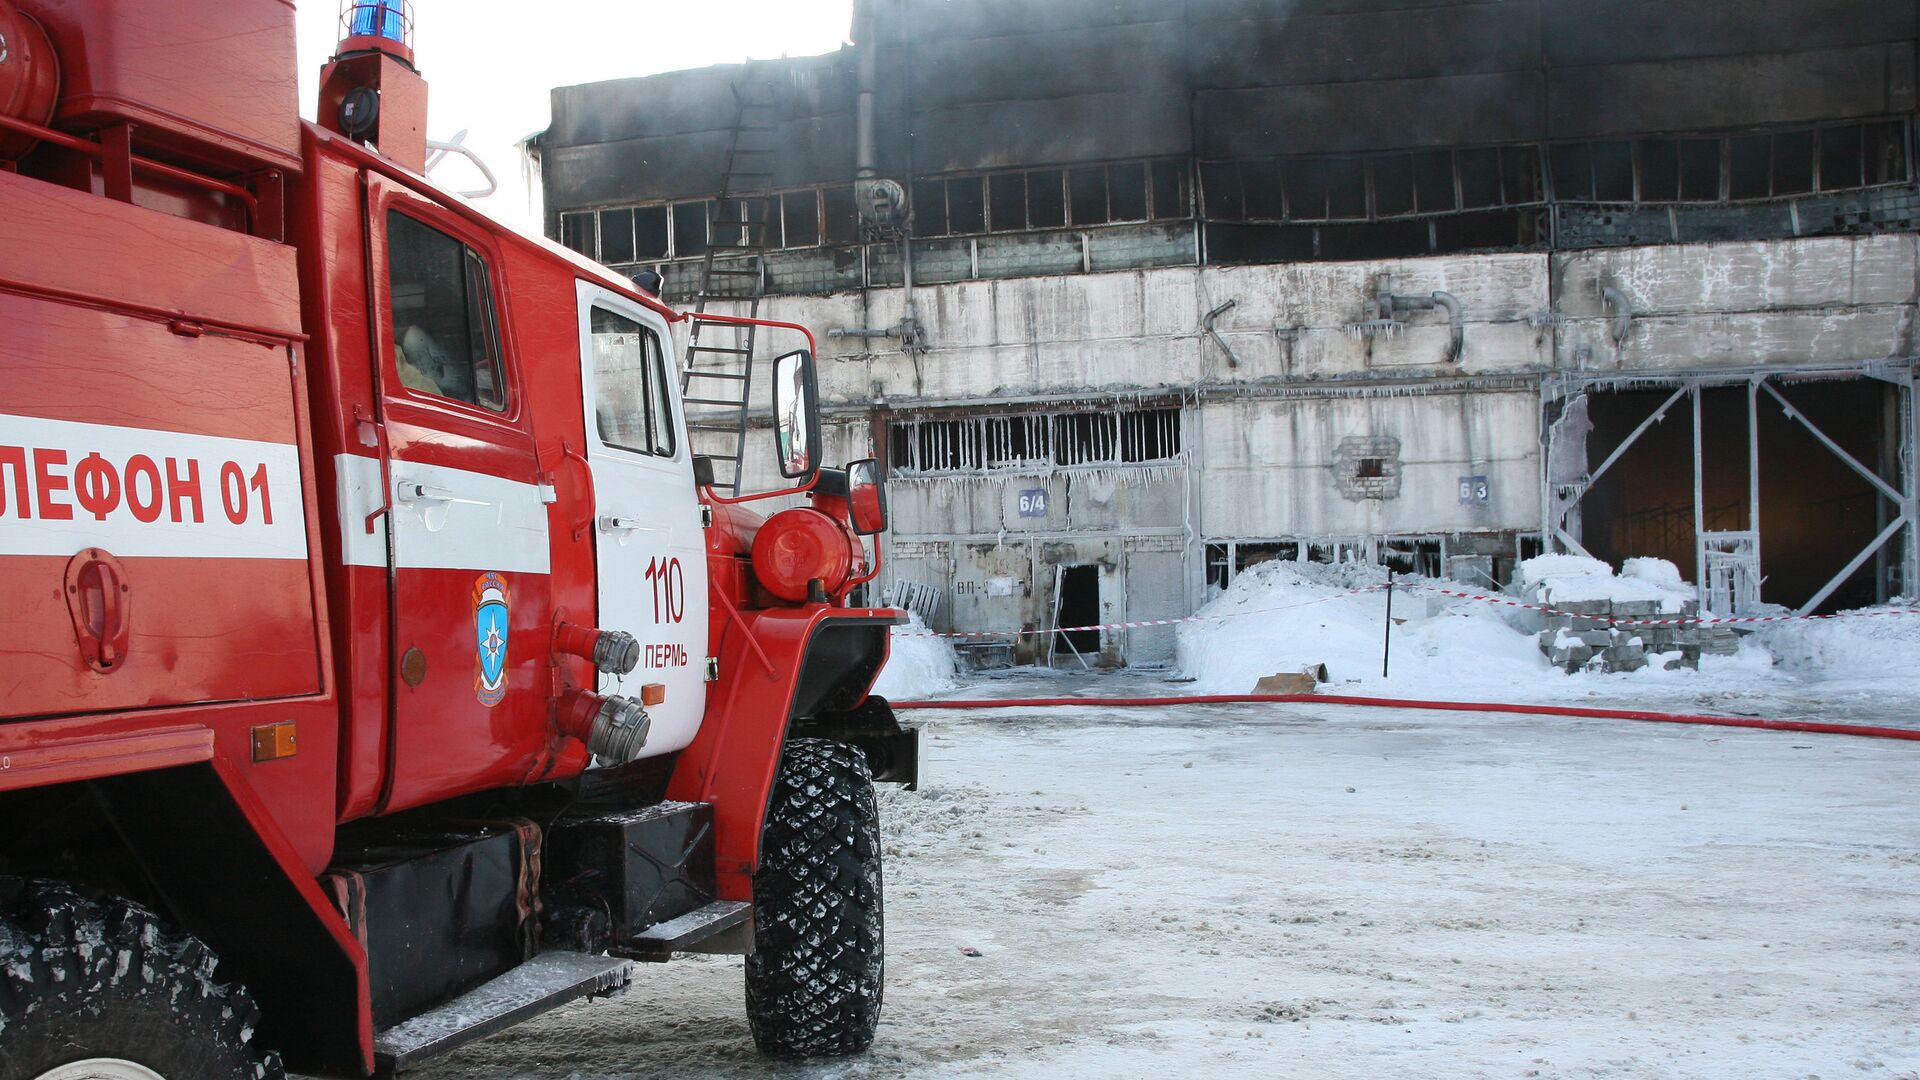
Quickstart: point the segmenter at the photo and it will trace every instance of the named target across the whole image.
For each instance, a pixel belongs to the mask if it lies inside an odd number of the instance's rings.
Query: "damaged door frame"
[[[1676,373],[1552,377],[1542,380],[1541,522],[1545,547],[1592,557],[1581,542],[1577,512],[1581,502],[1597,483],[1653,425],[1663,421],[1684,396],[1689,399],[1692,422],[1692,461],[1696,594],[1703,611],[1708,609],[1710,538],[1750,546],[1755,582],[1751,595],[1757,600],[1760,552],[1760,396],[1763,391],[1829,451],[1860,476],[1897,510],[1877,535],[1795,613],[1811,614],[1904,530],[1906,538],[1900,549],[1902,587],[1910,591],[1920,584],[1920,449],[1915,445],[1920,426],[1920,400],[1911,363],[1880,363],[1864,365]],[[1901,389],[1896,454],[1900,487],[1896,487],[1847,452],[1792,404],[1771,382],[1796,376],[1822,378],[1867,377]],[[1746,386],[1748,405],[1748,530],[1710,537],[1705,527],[1702,391],[1708,387]],[[1672,394],[1578,481],[1555,483],[1552,470],[1557,423],[1553,406],[1596,392],[1671,387]]]

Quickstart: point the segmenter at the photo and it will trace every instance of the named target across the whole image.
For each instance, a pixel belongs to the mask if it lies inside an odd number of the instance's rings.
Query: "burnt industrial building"
[[[877,455],[889,465],[893,517],[885,584],[945,629],[990,630],[1178,617],[1258,559],[1363,557],[1488,584],[1542,549],[1673,559],[1722,613],[1778,604],[1809,612],[1872,603],[1918,588],[1913,317],[1920,294],[1915,145],[1917,4],[1876,0],[866,0],[840,52],[555,89],[552,127],[535,139],[551,235],[625,272],[659,271],[669,300],[793,320],[819,329],[830,460]],[[678,345],[722,483],[772,481],[750,450],[736,477],[731,425],[744,357],[765,364],[768,341],[709,332]],[[1080,650],[1147,665],[1171,656],[1170,630],[1023,638],[1021,659]]]

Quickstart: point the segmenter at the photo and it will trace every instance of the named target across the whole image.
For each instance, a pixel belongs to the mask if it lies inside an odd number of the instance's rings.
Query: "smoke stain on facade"
[[[1050,629],[1096,579],[1101,622],[1183,616],[1252,561],[1363,557],[1488,585],[1540,549],[1672,558],[1721,610],[1774,602],[1809,611],[1869,603],[1918,588],[1912,325],[1916,298],[1915,5],[1862,0],[1511,0],[1492,2],[1186,0],[871,0],[856,9],[853,44],[840,52],[555,89],[552,128],[536,138],[551,235],[622,270],[658,270],[668,297],[835,328],[821,344],[830,460],[874,453],[889,464],[894,501],[888,584],[946,630]],[[1153,664],[1171,657],[1170,629],[1104,632],[1084,662]],[[983,654],[1076,664],[1079,643],[1041,634],[978,645]],[[694,356],[696,369],[739,371],[712,352]]]

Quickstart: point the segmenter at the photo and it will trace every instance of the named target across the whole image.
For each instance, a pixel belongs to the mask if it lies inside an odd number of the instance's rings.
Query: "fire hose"
[[[1127,708],[1240,703],[1317,704],[1421,710],[1477,712],[1607,719],[1728,727],[1920,741],[1920,729],[1729,716],[1567,706],[1446,701],[1315,694],[1214,694],[1208,695],[1132,697],[1074,697],[897,701],[889,703],[897,710],[960,710],[1049,707]]]

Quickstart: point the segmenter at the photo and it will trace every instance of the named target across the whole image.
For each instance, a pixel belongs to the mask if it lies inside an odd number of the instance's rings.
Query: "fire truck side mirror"
[[[853,462],[847,466],[848,494],[852,527],[857,535],[872,535],[884,531],[887,523],[887,508],[884,485],[877,460],[869,458]]]
[[[809,481],[819,469],[820,424],[815,371],[811,354],[805,350],[796,350],[778,357],[774,362],[774,411],[776,450],[782,477],[791,480]]]

